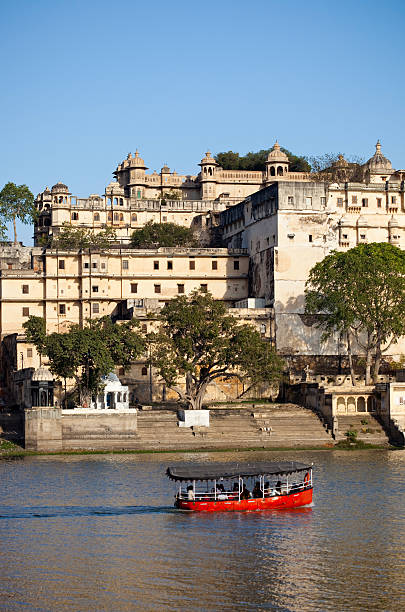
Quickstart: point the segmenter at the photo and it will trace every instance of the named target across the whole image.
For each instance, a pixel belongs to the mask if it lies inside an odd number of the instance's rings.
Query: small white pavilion
[[[91,409],[125,410],[129,410],[129,397],[128,386],[124,386],[114,372],[113,372],[102,378],[105,385],[102,391],[91,404]]]

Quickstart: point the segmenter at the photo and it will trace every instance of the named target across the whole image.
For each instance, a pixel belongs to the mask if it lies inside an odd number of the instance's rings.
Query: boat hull
[[[181,499],[176,499],[175,503],[175,507],[179,509],[200,512],[243,511],[258,511],[278,509],[285,509],[305,506],[312,503],[313,489],[309,488],[304,490],[284,495],[262,498],[256,498],[244,500],[218,500],[214,501],[204,500],[199,500],[193,501]]]

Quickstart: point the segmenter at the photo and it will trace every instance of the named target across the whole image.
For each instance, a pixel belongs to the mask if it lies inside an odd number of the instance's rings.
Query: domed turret
[[[287,155],[282,151],[277,140],[274,145],[272,150],[269,152],[266,163],[266,181],[269,182],[275,180],[275,177],[280,177],[284,176],[288,173],[289,163],[289,159]]]
[[[62,193],[66,194],[69,193],[68,186],[59,181],[52,187],[51,192],[53,194]]]
[[[44,367],[39,367],[41,368],[36,369],[32,375],[31,381],[53,381],[54,379],[52,374],[48,369]]]
[[[144,161],[139,155],[139,151],[137,149],[134,157],[131,157],[130,163],[131,167],[133,166],[138,168],[147,169],[147,168]]]
[[[378,182],[385,181],[394,173],[394,169],[392,167],[391,161],[382,154],[381,149],[381,144],[379,139],[376,144],[376,150],[374,154],[364,165],[365,178],[369,182]]]

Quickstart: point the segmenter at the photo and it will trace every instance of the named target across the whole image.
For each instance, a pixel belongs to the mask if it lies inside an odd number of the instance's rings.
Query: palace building
[[[107,185],[104,196],[92,195],[85,199],[74,197],[65,184],[59,182],[36,197],[38,217],[34,230],[35,247],[2,247],[0,255],[0,330],[2,342],[3,369],[8,362],[15,369],[38,366],[39,361],[34,348],[25,343],[22,324],[32,314],[45,317],[48,331],[64,330],[72,323],[82,324],[87,318],[110,315],[116,320],[137,316],[148,326],[147,315],[175,296],[199,288],[226,302],[233,313],[244,321],[251,321],[293,364],[296,357],[301,365],[306,360],[341,357],[345,350],[337,337],[324,344],[312,318],[305,315],[304,288],[311,268],[333,250],[345,250],[365,242],[387,242],[405,248],[405,170],[396,170],[382,152],[379,141],[373,156],[361,167],[353,181],[348,162],[341,156],[334,165],[333,172],[320,177],[301,173],[289,173],[289,159],[276,143],[268,156],[265,172],[224,171],[208,152],[200,163],[200,172],[194,176],[179,175],[164,165],[160,173],[149,173],[138,152],[127,157],[114,172],[115,180]],[[201,247],[194,249],[168,248],[135,250],[128,247],[131,233],[149,221],[178,223],[196,229],[201,238]],[[43,239],[51,234],[56,236],[65,224],[100,231],[107,226],[115,227],[117,239],[109,250],[62,251],[40,246]],[[141,363],[132,378],[124,382],[134,389],[145,374],[145,366]],[[392,346],[393,357],[405,352],[405,342]],[[210,244],[209,228],[216,229],[216,245]]]

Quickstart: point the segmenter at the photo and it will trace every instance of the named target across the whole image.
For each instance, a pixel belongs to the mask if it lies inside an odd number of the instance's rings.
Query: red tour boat
[[[184,510],[209,512],[214,511],[245,511],[292,508],[305,506],[311,504],[313,491],[312,476],[312,465],[289,461],[283,462],[265,462],[238,464],[215,464],[176,466],[167,468],[167,475],[171,479],[180,483],[175,500],[175,507]]]

